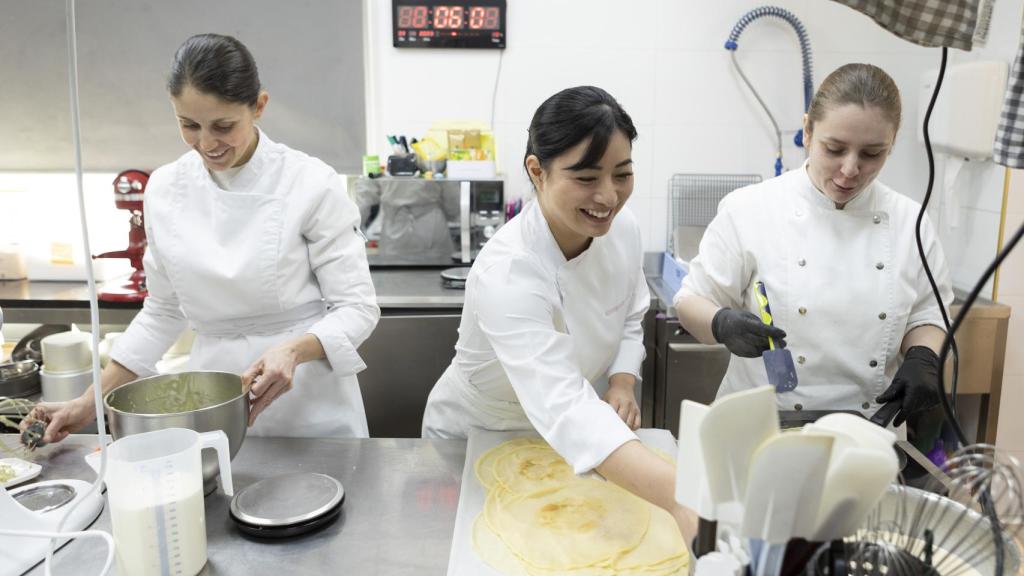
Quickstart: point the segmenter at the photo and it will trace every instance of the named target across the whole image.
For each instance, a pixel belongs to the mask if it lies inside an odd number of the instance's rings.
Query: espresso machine
[[[93,256],[94,259],[105,258],[127,258],[134,269],[127,283],[119,284],[112,282],[104,284],[100,289],[98,296],[100,300],[115,302],[142,302],[148,294],[145,282],[146,278],[143,266],[143,258],[147,243],[144,226],[143,203],[144,191],[150,174],[140,170],[126,170],[117,175],[113,181],[116,207],[130,212],[129,244],[127,249],[108,252]]]
[[[460,235],[459,250],[452,254],[453,261],[462,262],[462,266],[445,269],[441,273],[442,283],[447,288],[464,289],[470,269],[468,265],[477,257],[482,247],[505,221],[505,208],[503,200],[503,181],[482,181],[460,181],[460,219],[459,223]]]

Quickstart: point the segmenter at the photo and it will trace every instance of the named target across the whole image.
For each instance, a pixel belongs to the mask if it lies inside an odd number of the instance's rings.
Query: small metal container
[[[73,400],[83,394],[93,381],[93,370],[89,368],[73,372],[50,373],[44,366],[40,373],[40,379],[42,394],[42,400],[48,402],[63,402]]]
[[[40,392],[41,387],[40,383],[39,366],[32,359],[4,364],[0,364],[0,397],[23,398],[31,396]]]
[[[243,390],[240,376],[224,372],[208,371],[193,371],[184,373],[160,375],[139,379],[119,387],[107,394],[104,400],[110,430],[115,440],[128,435],[168,428],[185,428],[200,432],[223,430],[228,437],[231,457],[235,457],[246,436],[250,406],[248,392]],[[214,454],[206,450],[203,454],[204,493],[209,494],[215,489],[219,468]]]

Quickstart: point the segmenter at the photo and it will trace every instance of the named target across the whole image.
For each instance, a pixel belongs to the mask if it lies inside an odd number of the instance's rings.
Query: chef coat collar
[[[257,146],[249,160],[241,166],[239,171],[232,180],[232,188],[236,190],[248,190],[254,185],[268,160],[268,152],[274,144],[257,125],[258,139]],[[195,157],[198,161],[199,170],[209,178],[212,185],[216,187],[216,183],[197,152]]]
[[[834,202],[816,187],[812,181],[807,171],[808,162],[805,160],[799,171],[799,189],[803,197],[813,205],[823,209],[839,211]],[[872,181],[855,197],[846,203],[842,211],[847,212],[860,212],[873,210],[875,193],[875,181]]]
[[[250,158],[242,167],[235,180],[235,188],[242,190],[249,189],[255,184],[265,165],[268,159],[268,151],[274,144],[261,129],[257,125],[258,140],[256,148]]]
[[[594,250],[596,245],[601,241],[601,237],[592,238],[591,242],[587,249],[571,260],[567,260],[552,233],[538,201],[535,199],[530,201],[525,210],[523,228],[524,243],[546,263],[556,270],[563,268],[574,268],[586,260],[588,255]]]

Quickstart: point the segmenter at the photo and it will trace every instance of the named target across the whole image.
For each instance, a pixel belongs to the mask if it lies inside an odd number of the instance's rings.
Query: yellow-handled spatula
[[[769,350],[763,352],[762,356],[767,373],[769,384],[773,386],[778,393],[792,391],[797,387],[798,381],[793,359],[789,350],[776,347],[773,338],[768,337]],[[764,282],[757,281],[756,286],[756,297],[762,322],[770,326],[774,326]]]

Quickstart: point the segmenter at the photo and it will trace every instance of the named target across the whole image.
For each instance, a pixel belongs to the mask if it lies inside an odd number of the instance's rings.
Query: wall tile
[[[660,0],[658,7],[659,13],[656,20],[657,50],[705,50],[722,48],[737,21],[750,10],[764,4],[747,0]],[[796,38],[791,28],[775,18],[762,18],[749,25],[744,31],[740,40],[740,48],[744,49],[748,45],[759,50],[797,50]],[[803,18],[806,6],[819,0],[779,0],[770,3],[784,8],[796,14],[798,18]]]
[[[1019,304],[1018,313],[1024,318],[1024,248],[1021,241],[1004,261],[1001,267],[999,285],[999,300],[1007,303],[1013,301]],[[1008,213],[1005,220],[1004,246],[1010,239],[1017,229],[1024,224],[1024,212],[1020,213]],[[1024,346],[1024,332],[1022,335],[1022,346]],[[1022,348],[1022,357],[1024,357],[1024,348]]]

